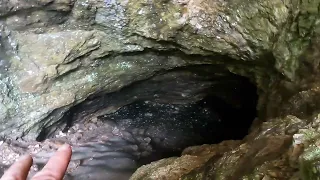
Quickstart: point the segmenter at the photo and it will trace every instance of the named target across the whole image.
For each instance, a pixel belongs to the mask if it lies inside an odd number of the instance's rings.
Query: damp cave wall
[[[221,66],[213,65],[197,65],[178,68],[168,71],[160,72],[153,76],[147,79],[132,83],[116,92],[95,94],[88,98],[83,102],[69,109],[62,117],[58,123],[43,129],[37,138],[38,141],[42,141],[47,138],[54,137],[58,130],[66,131],[72,126],[77,123],[83,123],[93,118],[98,118],[105,115],[111,115],[122,107],[138,101],[151,101],[156,103],[172,105],[179,104],[194,104],[203,101],[199,108],[212,112],[217,115],[211,117],[212,119],[221,121],[224,125],[220,133],[218,132],[213,135],[208,135],[209,141],[206,143],[217,143],[224,140],[235,139],[241,139],[247,134],[252,122],[257,116],[257,110],[256,108],[258,99],[256,86],[247,78],[236,75],[229,72]],[[168,113],[168,121],[172,119]]]
[[[267,122],[270,118],[292,114],[301,118],[308,117],[317,110],[317,104],[311,99],[318,99],[317,92],[314,88],[318,71],[317,55],[318,35],[318,14],[316,1],[281,1],[213,1],[151,1],[147,3],[142,0],[136,1],[96,1],[92,0],[62,1],[51,0],[47,2],[39,1],[32,2],[7,0],[0,2],[1,55],[0,73],[1,97],[0,109],[1,135],[9,135],[15,138],[35,139],[42,130],[60,123],[61,118],[73,107],[98,93],[106,94],[116,92],[132,83],[152,77],[159,72],[194,65],[217,65],[225,67],[229,72],[249,78],[258,88],[259,99],[257,107],[260,119]],[[300,92],[307,92],[311,97],[307,100]],[[180,52],[169,54],[165,52]]]
[[[318,176],[317,172],[310,172],[317,168],[319,156],[317,146],[318,136],[319,88],[319,20],[318,1],[298,0],[284,0],[192,1],[171,0],[167,1],[130,1],[122,0],[112,1],[78,0],[18,1],[6,0],[0,2],[0,136],[33,140],[40,136],[44,130],[45,136],[60,127],[66,127],[64,119],[73,108],[92,103],[97,104],[92,98],[116,93],[133,84],[156,76],[160,72],[164,72],[181,67],[191,67],[195,65],[217,65],[232,73],[249,78],[257,87],[259,98],[257,103],[258,123],[253,125],[251,133],[241,142],[233,142],[227,141],[217,145],[190,148],[186,150],[181,158],[160,161],[172,168],[170,161],[177,162],[179,170],[186,168],[187,172],[177,171],[178,176],[186,179],[200,176],[209,179],[266,178],[278,175],[280,179],[289,179],[301,174],[303,179],[311,179]],[[132,179],[162,173],[154,168],[151,174],[147,166],[133,175]],[[216,153],[208,162],[202,153],[208,149],[217,149]],[[101,114],[113,112],[124,103],[117,106],[101,110]],[[293,141],[303,142],[304,146],[294,146]],[[172,173],[166,173],[167,178],[174,178]],[[199,167],[186,166],[192,162]],[[293,139],[295,133],[302,138]]]

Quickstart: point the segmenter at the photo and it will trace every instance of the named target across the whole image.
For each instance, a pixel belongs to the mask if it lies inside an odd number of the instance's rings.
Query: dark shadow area
[[[64,131],[73,145],[74,155],[82,162],[77,170],[69,174],[71,179],[85,179],[92,178],[96,179],[108,177],[108,179],[127,179],[140,166],[160,159],[179,155],[186,147],[205,144],[214,144],[226,140],[241,140],[246,136],[251,125],[257,114],[256,108],[258,96],[256,86],[247,78],[232,74],[221,66],[213,65],[200,65],[173,69],[169,71],[161,72],[152,77],[145,80],[133,83],[116,92],[105,94],[101,91],[90,97],[83,102],[69,109],[59,121],[48,127],[44,128],[37,140],[53,139],[59,130]],[[68,136],[76,137],[81,134],[81,139],[74,139]],[[124,177],[123,170],[130,171]]]
[[[108,118],[116,122],[126,119],[131,119],[132,126],[128,129],[141,128],[149,128],[150,124],[144,125],[148,122],[156,122],[153,126],[172,126],[172,123],[176,123],[174,127],[177,129],[182,129],[189,136],[193,134],[195,142],[187,140],[188,144],[175,147],[174,146],[162,151],[172,155],[170,152],[177,155],[184,148],[194,145],[219,143],[224,140],[237,139],[243,139],[247,134],[252,122],[257,115],[256,107],[258,98],[256,86],[247,78],[230,73],[226,69],[216,65],[201,65],[181,68],[177,68],[173,70],[159,73],[151,78],[131,84],[117,92],[106,94],[102,92],[90,97],[85,101],[73,107],[65,113],[61,120],[51,126],[53,127],[44,128],[36,140],[41,141],[54,136],[57,124],[65,132],[76,123],[81,123],[90,116],[105,117],[104,120]],[[153,103],[152,105],[145,104],[144,101],[149,101]],[[174,108],[178,108],[179,112],[173,114]],[[144,116],[146,113],[153,114],[151,117]],[[180,128],[185,125],[192,128]],[[154,144],[155,148],[161,148],[156,144]]]
[[[150,101],[136,101],[119,109],[117,112],[103,116],[101,119],[114,121],[120,127],[124,127],[129,133],[136,129],[143,129],[143,136],[151,138],[151,145],[154,151],[148,156],[140,158],[139,163],[146,164],[159,159],[174,156],[179,156],[183,149],[190,146],[205,144],[213,144],[218,143],[224,140],[241,140],[246,136],[251,125],[257,114],[256,109],[257,98],[256,87],[247,79],[236,75],[233,83],[225,86],[224,88],[208,91],[206,96],[201,100],[194,103],[183,104],[157,103]],[[217,97],[221,93],[229,96],[227,98]],[[234,85],[238,87],[228,89]]]

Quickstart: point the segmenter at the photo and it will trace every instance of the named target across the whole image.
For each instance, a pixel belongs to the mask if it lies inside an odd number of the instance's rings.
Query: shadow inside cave
[[[73,107],[65,113],[59,122],[50,127],[44,127],[37,139],[44,144],[49,142],[54,144],[61,143],[70,143],[73,147],[73,155],[70,170],[66,175],[66,179],[93,179],[124,180],[129,179],[133,172],[141,166],[160,159],[179,155],[186,147],[205,144],[214,144],[226,140],[240,140],[246,136],[252,122],[257,115],[256,108],[258,95],[256,87],[249,79],[229,73],[214,66],[197,66],[192,68],[180,68],[162,74],[158,74],[150,79],[134,83],[114,93],[96,95],[88,98],[83,102]],[[52,154],[52,148],[42,148],[40,152],[35,155],[35,162],[40,168]],[[212,71],[217,73],[212,75]]]
[[[114,151],[121,154],[118,163],[112,164],[111,167],[117,164],[124,167],[117,169],[110,170],[110,164],[107,168],[102,168],[108,161],[109,154],[98,156],[98,158],[90,158],[90,163],[87,159],[90,157],[83,157],[83,163],[80,167],[81,171],[75,171],[69,175],[80,179],[104,177],[108,177],[108,179],[121,179],[120,174],[123,179],[128,179],[132,173],[127,172],[127,176],[124,176],[124,169],[131,169],[131,172],[142,165],[164,158],[175,156],[179,156],[183,149],[190,146],[219,143],[224,140],[241,140],[248,134],[248,130],[257,115],[256,106],[258,96],[256,86],[246,78],[236,75],[230,74],[226,77],[212,78],[195,78],[191,80],[190,75],[186,76],[187,81],[179,80],[167,80],[164,84],[154,83],[160,81],[153,79],[133,84],[111,95],[106,96],[102,96],[103,101],[92,98],[91,101],[76,108],[75,112],[81,112],[88,107],[99,102],[99,107],[111,107],[104,104],[116,104],[120,98],[128,99],[123,105],[119,105],[111,112],[105,114],[100,112],[97,119],[102,124],[112,126],[109,133],[105,131],[92,136],[95,142],[104,142],[101,146],[107,149],[107,151]],[[181,94],[186,93],[187,87],[198,93],[203,95],[198,100],[186,101],[176,98],[175,94]],[[104,150],[100,147],[92,147],[87,150],[80,153],[87,154],[90,152],[97,151],[103,154]],[[199,85],[194,82],[200,82],[207,85],[199,92]],[[128,156],[129,154],[133,164],[120,159]],[[110,150],[110,146],[115,147],[122,146],[116,150]],[[73,117],[83,117],[78,114],[73,112]],[[111,142],[109,141],[111,136],[118,136]],[[87,147],[88,140],[82,147]],[[106,160],[100,163],[101,159]],[[133,97],[130,102],[129,97]],[[128,148],[123,148],[127,146],[131,146]],[[90,172],[84,174],[81,172]],[[167,78],[159,78],[162,80]]]

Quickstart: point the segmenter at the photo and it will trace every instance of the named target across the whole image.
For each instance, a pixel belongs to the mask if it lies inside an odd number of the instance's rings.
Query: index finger
[[[30,168],[32,164],[32,159],[30,155],[24,155],[7,170],[4,174],[0,180],[15,180],[26,179],[27,176]]]
[[[32,179],[33,180],[54,179],[58,180],[62,179],[67,169],[69,162],[70,161],[72,152],[71,147],[71,146],[66,144],[61,147],[58,150],[49,160],[48,162],[41,171],[36,174]]]

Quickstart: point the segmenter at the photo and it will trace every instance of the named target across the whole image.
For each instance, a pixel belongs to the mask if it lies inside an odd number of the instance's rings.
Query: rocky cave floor
[[[35,141],[14,140],[3,137],[0,140],[0,174],[20,156],[26,153],[30,153],[34,158],[34,164],[30,173],[30,177],[38,171],[59,146],[65,143],[71,144],[73,148],[73,155],[65,179],[93,179],[124,180],[129,179],[136,169],[142,165],[147,164],[153,161],[173,156],[179,156],[184,149],[190,146],[211,143],[216,143],[226,139],[240,138],[244,136],[249,126],[243,124],[230,126],[229,121],[221,121],[222,115],[217,113],[209,99],[205,99],[196,103],[186,104],[164,104],[148,101],[140,101],[124,106],[114,113],[96,117],[92,117],[84,121],[74,122],[68,127],[62,127],[57,131],[41,142]]]

